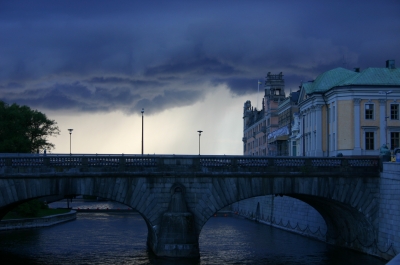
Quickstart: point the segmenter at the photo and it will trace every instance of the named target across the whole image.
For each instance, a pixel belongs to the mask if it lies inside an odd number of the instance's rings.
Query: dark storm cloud
[[[95,84],[101,84],[122,85],[130,85],[136,87],[147,87],[151,86],[153,87],[155,86],[160,87],[165,86],[165,83],[149,80],[139,80],[127,78],[116,77],[110,76],[112,77],[94,77],[89,80],[87,80],[88,83]]]
[[[216,76],[233,75],[238,74],[241,72],[236,70],[233,66],[223,63],[214,58],[209,58],[193,59],[185,58],[184,60],[177,62],[172,62],[159,66],[148,68],[145,73],[146,76],[176,76],[189,75],[206,76],[204,75],[212,76]]]
[[[139,110],[137,109],[145,108],[147,113],[152,114],[156,113],[165,109],[178,107],[181,106],[187,106],[192,104],[199,100],[204,98],[203,94],[199,91],[194,92],[190,91],[163,91],[162,94],[158,95],[154,98],[150,100],[148,99],[142,99],[138,101],[136,105],[131,108],[132,112]]]
[[[120,110],[128,113],[144,106],[156,112],[170,108],[194,104],[217,85],[226,85],[233,94],[241,95],[256,92],[258,79],[263,82],[267,72],[284,73],[287,90],[296,90],[301,81],[314,79],[318,74],[336,67],[383,67],[386,59],[396,59],[400,64],[400,1],[341,1],[327,2],[311,1],[211,1],[194,2],[168,1],[145,2],[141,1],[121,1],[114,3],[103,1],[0,1],[0,98],[7,101],[56,110],[103,111]]]
[[[96,87],[91,90],[86,86],[77,82],[72,84],[56,84],[51,87],[45,87],[37,89],[33,89],[27,90],[22,93],[3,93],[3,97],[0,99],[9,103],[13,102],[55,110],[67,110],[71,109],[81,111],[95,112],[98,111],[112,111],[116,109],[120,109],[125,111],[129,110],[136,100],[140,100],[140,96],[132,93],[130,89],[121,87],[119,88],[111,88]]]
[[[19,83],[15,82],[10,82],[10,83],[3,85],[0,86],[0,89],[18,89],[26,87],[24,85],[24,84]]]
[[[256,88],[258,88],[258,80],[255,80],[251,78],[228,78],[226,79],[216,79],[212,82],[215,86],[223,84],[228,86],[234,94],[241,95],[248,93],[254,93]],[[263,89],[263,79],[259,79],[262,84],[260,84],[260,89]]]

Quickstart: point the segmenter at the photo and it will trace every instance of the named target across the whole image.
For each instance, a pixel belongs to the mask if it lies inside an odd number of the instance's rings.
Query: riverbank
[[[53,215],[37,218],[14,219],[4,220],[0,221],[0,231],[7,230],[20,229],[24,229],[50,226],[61,223],[77,219],[76,218],[76,211],[72,210],[70,212],[62,214]]]

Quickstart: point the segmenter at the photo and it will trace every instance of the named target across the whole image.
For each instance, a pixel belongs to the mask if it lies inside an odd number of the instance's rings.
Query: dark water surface
[[[8,231],[0,232],[0,264],[86,264],[90,265],[99,264],[155,264],[159,265],[174,264],[247,264],[256,265],[260,264],[283,265],[289,264],[320,265],[352,264],[369,265],[384,265],[385,261],[371,256],[348,250],[331,246],[321,242],[244,219],[235,217],[215,217],[210,219],[202,230],[200,238],[200,259],[195,261],[158,259],[148,252],[146,245],[147,229],[145,222],[138,213],[77,213],[77,220],[45,228]]]

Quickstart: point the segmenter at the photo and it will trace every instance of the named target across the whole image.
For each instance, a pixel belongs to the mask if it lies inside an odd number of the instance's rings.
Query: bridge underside
[[[369,252],[368,247],[374,244],[376,236],[375,230],[373,224],[368,220],[364,214],[355,208],[340,202],[329,199],[298,194],[294,195],[289,194],[288,196],[298,199],[308,204],[319,212],[325,221],[327,226],[326,242],[329,243],[342,246],[351,247],[358,250]]]
[[[135,209],[142,215],[148,226],[148,244],[156,255],[167,257],[199,257],[198,239],[202,228],[209,219],[219,210],[236,202],[252,197],[275,194],[283,194],[304,201],[316,209],[325,220],[328,227],[327,242],[338,245],[348,247],[372,254],[373,250],[368,248],[376,238],[376,223],[378,210],[374,192],[368,187],[372,187],[380,180],[376,178],[316,177],[269,177],[257,175],[222,175],[216,176],[204,174],[198,177],[175,175],[150,177],[124,174],[120,176],[104,176],[94,175],[79,176],[13,178],[0,179],[0,213],[1,217],[18,204],[34,198],[57,195],[66,196],[79,194],[97,196],[125,204]]]

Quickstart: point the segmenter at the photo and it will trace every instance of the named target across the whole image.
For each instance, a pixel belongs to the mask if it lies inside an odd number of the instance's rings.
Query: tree
[[[36,110],[32,110],[27,106],[20,106],[16,104],[9,105],[2,101],[0,101],[0,152],[7,153],[33,153],[43,149],[53,149],[55,145],[47,141],[47,137],[59,135],[60,131],[55,120],[49,120],[46,115]]]
[[[43,208],[44,203],[43,203],[36,199],[34,199],[32,200],[19,205],[15,210],[15,211],[19,216],[24,217],[36,217],[40,210],[41,209]]]

